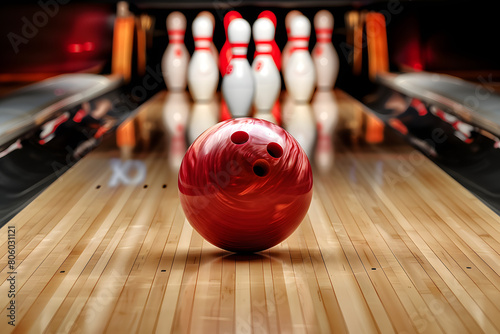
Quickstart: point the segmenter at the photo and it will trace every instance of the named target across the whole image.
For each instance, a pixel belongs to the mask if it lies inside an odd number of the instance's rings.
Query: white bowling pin
[[[333,138],[338,121],[339,115],[337,102],[333,91],[317,91],[314,96],[311,104],[312,106],[317,125],[318,135],[314,158],[316,166],[323,172],[329,171],[334,161],[334,138]]]
[[[296,103],[307,103],[310,101],[315,88],[316,80],[316,73],[313,61],[308,49],[311,27],[309,20],[304,15],[297,15],[292,20],[290,27],[290,34],[293,39],[291,53],[288,63],[285,68],[284,77],[287,90]]]
[[[186,88],[187,70],[190,57],[187,49],[184,43],[184,39],[186,27],[186,17],[181,13],[176,11],[168,15],[166,22],[167,30],[169,38],[169,42],[162,59],[162,72],[168,90],[173,91],[184,91]]]
[[[215,19],[212,13],[208,11],[202,11],[196,16],[205,16],[209,18],[211,20],[213,28],[212,35],[215,28]],[[217,64],[218,62],[219,54],[217,49],[215,45],[212,40],[210,45],[210,49],[213,55],[216,62]]]
[[[284,127],[298,142],[301,146],[309,158],[312,159],[313,152],[317,133],[316,123],[314,118],[312,109],[310,104],[306,103],[294,103],[292,107],[291,114]]]
[[[231,21],[228,27],[228,38],[231,45],[232,57],[226,71],[222,84],[222,93],[229,109],[233,117],[244,117],[250,114],[255,89],[255,85],[251,67],[247,59],[247,51],[251,33],[251,28],[248,22],[240,17]]]
[[[286,15],[285,20],[285,24],[287,35],[287,42],[284,47],[282,51],[281,65],[281,69],[282,73],[284,73],[290,56],[290,51],[292,47],[292,43],[293,39],[291,36],[290,32],[290,28],[291,22],[294,17],[298,15],[303,15],[300,11],[296,10],[292,10]]]
[[[267,18],[261,18],[256,20],[253,26],[253,34],[256,47],[256,54],[252,65],[252,69],[255,81],[255,88],[254,103],[257,113],[270,113],[279,95],[281,88],[281,80],[280,75],[272,56],[272,42],[274,38],[275,30],[273,22]]]
[[[195,49],[188,68],[188,84],[189,90],[193,98],[197,102],[209,101],[213,99],[217,88],[219,77],[218,68],[212,53],[210,46],[212,42],[213,34],[213,26],[211,20],[206,16],[197,16],[193,22],[192,28],[195,45]]]
[[[328,10],[321,10],[314,16],[314,24],[317,41],[313,50],[312,55],[316,69],[317,79],[317,85],[318,89],[327,90],[333,89],[339,72],[339,60],[338,55],[332,43],[332,36],[334,21],[333,15]]]
[[[192,105],[192,109],[188,127],[187,132],[187,137],[189,144],[192,144],[197,137],[210,127],[218,123],[218,112],[217,103],[215,99],[211,101],[206,103],[196,103],[196,102]]]
[[[2,158],[6,156],[10,153],[18,149],[20,149],[23,147],[19,138],[17,141],[13,143],[3,151],[0,151],[0,158]]]

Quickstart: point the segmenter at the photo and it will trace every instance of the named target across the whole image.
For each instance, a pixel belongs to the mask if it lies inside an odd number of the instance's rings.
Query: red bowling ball
[[[238,118],[219,123],[206,131],[197,138],[186,152],[179,171],[178,185],[181,204],[189,223],[209,242],[225,250],[236,252],[255,252],[267,249],[276,245],[284,240],[295,231],[305,216],[311,202],[313,181],[311,168],[308,158],[296,140],[282,128],[274,124],[263,120],[251,118]]]

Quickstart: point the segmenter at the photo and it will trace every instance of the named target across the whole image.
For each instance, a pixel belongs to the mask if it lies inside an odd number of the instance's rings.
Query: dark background
[[[238,11],[252,24],[263,9],[270,9],[276,14],[278,22],[276,37],[277,44],[282,49],[286,42],[284,18],[291,9],[299,9],[312,21],[315,13],[321,9],[329,9],[335,17],[335,28],[333,38],[341,63],[338,86],[352,85],[346,45],[344,16],[347,11],[355,9],[380,11],[386,15],[391,71],[414,69],[448,73],[476,81],[480,76],[491,75],[493,80],[500,78],[500,52],[495,37],[500,31],[497,12],[493,2],[463,1],[267,1],[213,1],[133,1],[130,5],[131,11],[137,15],[146,13],[156,18],[152,44],[148,52],[148,64],[154,66],[159,63],[168,42],[165,24],[166,17],[173,10],[180,10],[187,16],[188,24],[185,41],[191,54],[194,48],[190,26],[195,16],[202,10],[210,10],[216,18],[214,42],[220,51],[225,39],[222,21],[226,12],[233,9]],[[3,2],[0,6],[0,74],[45,73],[55,74],[82,71],[107,74],[110,70],[113,23],[116,9],[116,1],[97,2],[64,0],[67,4],[60,4],[53,0],[41,1],[17,1]],[[33,24],[35,15],[42,19],[44,9],[40,3],[48,5],[58,3],[57,13],[49,18],[26,43],[19,45],[19,52],[15,52],[9,39],[14,34],[22,37],[26,19]],[[76,53],[70,51],[72,45],[91,42],[92,50]],[[249,60],[253,54],[254,47],[251,43],[249,51]],[[314,32],[311,37],[310,48],[315,44]],[[390,8],[399,8],[397,13],[391,13]]]

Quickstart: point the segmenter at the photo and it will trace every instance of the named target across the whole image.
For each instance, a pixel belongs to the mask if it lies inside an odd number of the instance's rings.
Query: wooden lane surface
[[[113,174],[111,159],[120,157],[118,151],[105,144],[82,160],[0,230],[0,333],[35,333],[150,333],[278,333],[492,333],[500,331],[500,232],[499,217],[422,155],[405,145],[383,145],[352,148],[337,141],[332,164],[315,170],[314,196],[308,214],[297,231],[280,245],[253,256],[236,255],[220,250],[204,241],[186,221],[177,196],[176,169],[168,163],[168,142],[161,137],[155,147],[134,156],[148,168],[146,178],[138,185],[108,186]],[[7,324],[8,285],[7,226],[16,228],[16,327]],[[356,132],[356,121],[362,113],[359,105],[342,92],[338,92],[339,128]],[[158,124],[165,95],[159,94],[141,109],[142,123],[153,129]]]

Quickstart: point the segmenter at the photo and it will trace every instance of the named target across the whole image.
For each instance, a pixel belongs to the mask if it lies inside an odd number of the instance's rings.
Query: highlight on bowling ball
[[[307,213],[312,197],[313,178],[310,163],[305,153],[296,140],[282,128],[268,121],[252,118],[237,118],[218,123],[201,134],[187,150],[180,167],[178,181],[180,201],[187,219],[196,231],[212,244],[226,250],[236,252],[257,252],[273,247],[283,241],[295,231]]]

